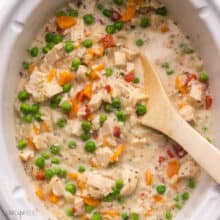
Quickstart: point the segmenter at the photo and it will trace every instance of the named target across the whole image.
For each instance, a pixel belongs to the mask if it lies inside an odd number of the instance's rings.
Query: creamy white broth
[[[189,40],[169,16],[165,7],[156,1],[127,1],[103,1],[94,1],[86,0],[78,4],[70,3],[48,20],[31,45],[17,88],[18,96],[15,102],[16,121],[15,122],[17,145],[26,172],[40,201],[59,219],[153,219],[172,219],[188,200],[199,179],[200,169],[182,148],[162,134],[141,125],[141,117],[147,113],[147,101],[151,98],[142,92],[143,84],[143,73],[139,59],[140,52],[146,54],[156,69],[173,104],[187,121],[210,140],[208,128],[210,109],[212,100],[208,86],[208,76],[204,71],[203,63],[192,48]],[[116,21],[103,15],[104,8],[112,10],[123,17]],[[126,14],[126,9],[134,10],[136,5],[135,14],[129,18]],[[85,19],[84,16],[89,14],[93,16]],[[112,12],[104,10],[105,15]],[[106,46],[106,36],[109,40]],[[122,24],[115,22],[122,20]]]

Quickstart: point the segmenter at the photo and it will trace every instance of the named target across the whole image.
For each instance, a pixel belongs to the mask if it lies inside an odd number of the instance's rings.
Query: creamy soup
[[[118,0],[100,1],[85,0],[83,1],[73,1],[53,14],[40,31],[28,50],[28,54],[23,64],[17,88],[17,96],[15,102],[15,118],[16,136],[18,152],[37,197],[57,219],[89,219],[94,220],[107,219],[138,220],[147,219],[151,220],[172,219],[190,198],[200,176],[200,168],[182,148],[164,135],[142,125],[141,120],[148,112],[148,94],[143,92],[143,72],[140,60],[140,52],[146,55],[159,75],[172,103],[186,121],[211,141],[208,130],[210,109],[213,100],[209,92],[208,76],[201,61],[190,44],[189,39],[169,16],[169,9],[158,2],[149,0],[129,1]]]

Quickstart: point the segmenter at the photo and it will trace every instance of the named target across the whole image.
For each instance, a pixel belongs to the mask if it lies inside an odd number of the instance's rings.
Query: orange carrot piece
[[[69,114],[69,118],[72,119],[76,117],[78,112],[79,106],[78,100],[75,98],[73,98],[72,100],[71,98],[72,108]]]
[[[48,199],[50,202],[55,204],[56,203],[60,201],[58,200],[60,200],[58,196],[57,196],[52,193],[48,196]]]
[[[89,98],[87,99],[91,99],[92,95],[92,84],[88,84],[88,86],[87,84],[83,90],[83,93],[84,97]]]
[[[36,149],[36,145],[34,143],[32,138],[28,137],[27,140],[28,144],[31,148]]]
[[[179,171],[180,167],[179,162],[175,159],[170,161],[169,161],[166,168],[166,172],[168,177],[171,178],[175,175],[177,175]]]
[[[92,71],[89,76],[89,79],[92,80],[96,80],[100,79],[100,78],[96,71]]]
[[[102,213],[100,214],[112,217],[117,217],[121,214],[117,211],[113,210],[105,210],[100,212]]]
[[[151,216],[154,210],[155,209],[151,208],[147,210],[144,214],[144,215],[149,217],[150,216]]]
[[[175,85],[176,87],[181,93],[186,94],[188,93],[188,89],[187,86],[182,84],[180,78],[180,76],[177,76],[175,81]]]
[[[72,81],[74,78],[74,74],[69,72],[63,71],[65,72],[61,72],[59,75],[58,80],[59,85],[61,85],[61,86]]]
[[[164,200],[163,196],[157,194],[153,196],[154,201],[157,202],[163,202]]]
[[[128,3],[126,8],[122,16],[121,20],[125,22],[130,21],[135,15],[136,11],[136,7],[135,3],[131,2],[132,3]]]
[[[50,128],[46,122],[44,121],[43,120],[40,124],[40,130],[44,132],[50,132]]]
[[[149,171],[148,170],[145,174],[145,181],[147,186],[153,185],[152,184],[153,180],[153,176],[151,172]]]
[[[77,180],[78,178],[78,174],[76,173],[70,173],[69,176],[69,178],[73,180]]]
[[[51,70],[48,75],[47,77],[47,81],[50,82],[55,78],[56,74],[56,70],[52,69]]]
[[[111,164],[112,163],[118,161],[120,156],[124,150],[125,148],[125,146],[123,145],[119,145],[119,146],[113,154],[111,158],[110,159]]]
[[[35,190],[35,194],[37,195],[39,199],[44,200],[45,198],[44,194],[41,188],[39,187],[38,186]]]
[[[95,199],[88,197],[82,197],[83,200],[86,205],[88,205],[96,207],[100,205],[101,201],[97,199]]]
[[[36,126],[34,124],[33,128],[34,134],[39,134],[40,133],[40,129]]]
[[[165,33],[170,31],[168,30],[170,30],[168,25],[164,24],[162,25],[161,25],[160,29],[161,33]]]
[[[35,67],[36,66],[32,63],[31,63],[28,68],[28,73],[31,74],[32,74],[33,71]]]
[[[56,18],[56,22],[59,28],[63,30],[63,29],[67,29],[73,26],[77,23],[77,20],[71,16],[59,16],[57,17]]]

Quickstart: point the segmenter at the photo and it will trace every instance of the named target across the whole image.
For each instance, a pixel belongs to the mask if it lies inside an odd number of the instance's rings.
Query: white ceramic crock
[[[0,209],[2,209],[6,219],[38,220],[43,219],[48,219],[49,215],[35,196],[33,190],[29,184],[28,178],[26,177],[17,153],[14,135],[13,118],[13,101],[15,97],[15,88],[19,70],[27,49],[35,35],[39,29],[49,16],[53,14],[56,9],[69,0],[0,0],[0,69],[0,165]],[[213,119],[213,125],[212,129],[215,143],[220,146],[220,127],[219,123],[220,119],[220,64],[220,7],[219,0],[160,0],[166,4],[172,16],[183,29],[191,38],[198,52],[205,62],[207,70],[210,75],[210,80],[213,96],[214,94]],[[220,218],[220,198],[219,187],[204,175],[197,189],[188,203],[175,219],[177,220],[216,220]],[[0,216],[1,220],[4,218]]]

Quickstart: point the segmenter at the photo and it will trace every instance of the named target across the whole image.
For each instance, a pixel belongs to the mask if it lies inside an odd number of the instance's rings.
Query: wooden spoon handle
[[[169,122],[167,122],[171,124],[170,125],[166,131],[163,131],[170,137],[182,146],[197,162],[200,166],[206,170],[209,175],[213,177],[216,181],[216,182],[220,184],[220,151],[215,147],[211,144],[186,122],[184,120],[177,112],[174,112],[173,119]]]

